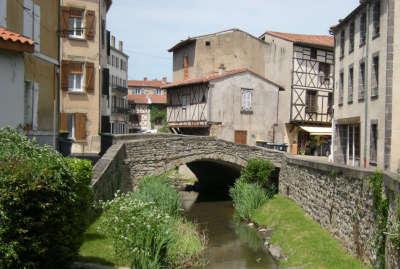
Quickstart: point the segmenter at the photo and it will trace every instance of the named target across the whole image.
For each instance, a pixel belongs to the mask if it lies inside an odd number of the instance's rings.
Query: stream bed
[[[244,224],[234,220],[234,209],[231,201],[215,201],[211,202],[197,202],[187,209],[185,214],[187,218],[199,224],[200,228],[206,235],[208,242],[207,244],[206,257],[208,264],[203,268],[212,269],[278,269],[278,266],[271,256],[264,252],[263,247],[263,240],[258,236],[258,232]]]

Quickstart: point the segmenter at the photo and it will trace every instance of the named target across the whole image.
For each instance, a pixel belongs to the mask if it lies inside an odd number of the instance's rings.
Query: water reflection
[[[233,221],[233,216],[234,210],[231,202],[227,201],[221,202],[203,202],[195,203],[187,213],[188,218],[193,220],[198,223],[202,229],[206,232],[208,239],[207,259],[210,263],[204,268],[213,269],[274,269],[278,267],[270,256],[262,251],[262,241],[258,236],[256,231],[252,230],[248,227]]]

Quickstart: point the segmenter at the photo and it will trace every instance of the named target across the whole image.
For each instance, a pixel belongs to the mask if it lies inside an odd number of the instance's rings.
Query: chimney
[[[111,46],[115,48],[116,43],[116,39],[114,35],[112,35],[111,40]]]
[[[149,79],[146,77],[144,77],[144,81],[147,81]]]
[[[224,73],[226,69],[224,65],[225,64],[221,64],[218,69],[218,73],[221,74],[223,74]]]
[[[167,83],[167,77],[163,77],[162,80],[164,83]]]
[[[119,41],[119,49],[122,53],[123,51],[123,41]]]

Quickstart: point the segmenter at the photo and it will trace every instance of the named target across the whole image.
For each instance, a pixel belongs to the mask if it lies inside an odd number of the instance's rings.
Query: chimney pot
[[[116,40],[115,36],[113,35],[112,34],[111,41],[111,46],[115,48]]]
[[[144,77],[144,81],[147,81],[149,79],[146,77]]]
[[[162,80],[162,81],[166,83],[167,81],[167,77],[163,77]]]
[[[119,49],[122,53],[123,49],[123,41],[119,41]]]

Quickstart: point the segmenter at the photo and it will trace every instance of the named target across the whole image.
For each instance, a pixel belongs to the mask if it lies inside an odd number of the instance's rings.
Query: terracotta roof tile
[[[166,104],[167,102],[167,97],[164,93],[164,95],[148,94],[143,94],[139,95],[133,94],[128,94],[128,101],[138,104]]]
[[[334,47],[334,40],[333,36],[327,35],[311,35],[301,34],[285,33],[281,32],[267,31],[264,35],[266,34],[283,39],[289,41],[296,43],[299,43],[311,45],[327,47]]]
[[[4,28],[0,27],[0,38],[6,41],[16,42],[21,44],[25,44],[33,46],[34,44],[34,43],[31,39],[27,38],[20,34],[16,33],[15,33]]]
[[[143,87],[160,88],[168,84],[169,83],[161,80],[129,80],[128,82],[128,86],[131,87]]]
[[[238,68],[240,69],[235,69],[223,72],[224,73],[214,72],[209,74],[205,76],[186,80],[179,81],[163,86],[162,88],[166,89],[181,86],[204,83],[210,82],[210,81],[223,78],[242,73],[247,72],[251,73],[270,83],[274,84],[276,86],[281,89],[285,89],[283,87],[273,82],[262,76],[261,76],[246,68]]]

